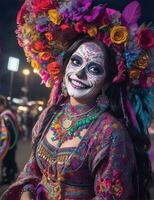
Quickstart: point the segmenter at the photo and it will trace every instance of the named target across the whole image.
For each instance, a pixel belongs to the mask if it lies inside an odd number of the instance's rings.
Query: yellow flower
[[[89,31],[87,31],[90,36],[93,37],[97,34],[97,28],[94,26],[91,27],[87,30]]]
[[[32,68],[33,68],[37,70],[39,70],[41,67],[39,63],[35,60],[31,60],[31,64]]]
[[[144,69],[148,66],[149,62],[149,57],[147,53],[143,53],[145,54],[142,54],[136,62],[137,63],[135,63],[137,68],[142,69]]]
[[[141,77],[140,76],[141,71],[138,69],[133,69],[129,71],[129,77],[133,79]]]
[[[22,27],[22,31],[21,29],[22,33],[22,36],[23,34],[24,38],[28,38],[28,40],[37,40],[38,39],[40,35],[39,34],[35,29],[35,26],[33,25],[28,25],[26,24]]]
[[[57,10],[55,9],[50,9],[48,12],[49,17],[50,21],[57,25],[60,25],[61,21],[61,17]]]
[[[118,26],[114,26],[111,31],[110,36],[112,43],[119,44],[121,44],[127,41],[128,37],[128,31],[126,27],[124,26],[116,25]]]

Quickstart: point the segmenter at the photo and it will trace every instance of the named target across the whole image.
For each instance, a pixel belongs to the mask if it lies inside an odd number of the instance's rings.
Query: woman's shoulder
[[[113,114],[109,112],[105,112],[102,116],[102,120],[100,121],[102,121],[101,125],[102,129],[102,131],[104,131],[110,128],[110,130],[121,129],[126,130],[126,125],[125,127],[124,121],[123,121],[120,119],[116,118]]]
[[[37,121],[34,126],[32,130],[32,144],[34,143],[36,138],[39,137],[42,131],[45,127],[47,123],[50,119],[53,109],[54,109],[53,106],[48,105],[42,112],[39,116]]]
[[[98,129],[100,131],[97,131],[97,141],[98,143],[102,143],[103,140],[103,143],[110,143],[116,140],[121,140],[126,141],[129,137],[128,131],[124,123],[119,119],[115,117],[115,116],[108,112],[104,112],[101,119],[101,122]]]

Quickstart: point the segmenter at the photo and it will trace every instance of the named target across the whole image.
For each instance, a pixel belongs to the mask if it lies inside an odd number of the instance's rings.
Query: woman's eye
[[[99,67],[95,66],[91,66],[89,69],[89,72],[95,75],[97,75],[102,74],[103,70],[102,71]]]
[[[81,64],[80,60],[79,60],[75,58],[71,58],[71,63],[76,66],[79,66]]]

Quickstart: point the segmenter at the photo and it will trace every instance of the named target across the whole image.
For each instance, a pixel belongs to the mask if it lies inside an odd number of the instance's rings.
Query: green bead
[[[90,123],[90,119],[86,119],[86,122],[87,124]]]
[[[82,121],[79,121],[79,126],[83,125],[82,124]]]
[[[74,128],[72,126],[70,129],[71,134],[72,133],[74,132]]]

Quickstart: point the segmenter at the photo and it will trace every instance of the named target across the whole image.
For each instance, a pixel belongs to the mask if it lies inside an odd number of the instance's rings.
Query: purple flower
[[[94,7],[90,13],[88,15],[84,16],[84,19],[88,22],[93,22],[95,19],[96,21],[96,19],[100,14],[101,12],[102,14],[103,8],[102,6],[97,6],[95,7]]]
[[[48,31],[48,27],[46,25],[42,25],[38,24],[37,26],[36,24],[36,30],[42,33]]]
[[[77,21],[78,21],[83,18],[84,15],[90,10],[93,0],[79,0],[75,3],[74,2],[74,6],[73,4],[72,7],[71,11],[69,8],[67,8],[62,11],[61,9],[61,13],[66,21],[70,20]]]
[[[83,17],[89,10],[92,4],[92,0],[78,0],[77,5],[76,11],[75,9],[73,12],[73,13],[72,17],[73,21],[78,21],[83,18]]]
[[[78,11],[82,13],[85,13],[91,6],[93,1],[91,0],[78,0],[77,3]]]

